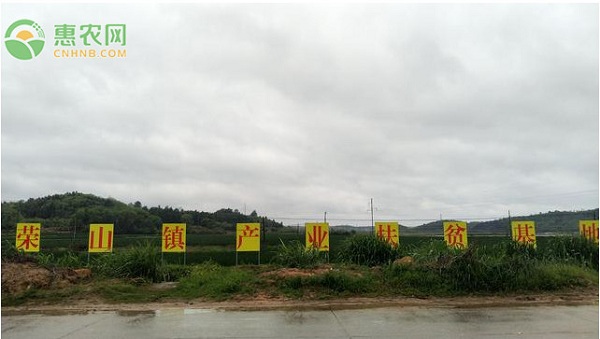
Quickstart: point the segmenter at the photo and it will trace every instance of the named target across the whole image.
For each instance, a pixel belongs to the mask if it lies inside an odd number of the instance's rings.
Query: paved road
[[[534,307],[460,309],[454,308],[419,308],[415,307],[325,311],[261,311],[241,312],[194,309],[161,310],[143,313],[126,313],[104,312],[75,315],[20,315],[2,316],[2,338],[46,338],[204,338],[505,338],[598,338],[599,333],[598,318],[598,306],[538,306]]]

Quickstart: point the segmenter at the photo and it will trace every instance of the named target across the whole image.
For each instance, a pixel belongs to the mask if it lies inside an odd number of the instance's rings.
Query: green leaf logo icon
[[[38,24],[31,20],[25,19],[17,21],[10,25],[5,34],[5,45],[9,53],[16,58],[22,60],[28,60],[32,59],[40,54],[45,44],[45,36],[43,30]]]

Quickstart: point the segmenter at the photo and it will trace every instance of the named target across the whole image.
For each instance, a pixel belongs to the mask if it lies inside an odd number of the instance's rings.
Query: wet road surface
[[[149,312],[103,312],[69,315],[30,314],[2,316],[2,338],[46,338],[209,338],[599,338],[598,305],[587,306],[549,306],[477,308],[428,308],[412,307],[351,310],[311,311],[223,311],[205,309],[168,309]]]

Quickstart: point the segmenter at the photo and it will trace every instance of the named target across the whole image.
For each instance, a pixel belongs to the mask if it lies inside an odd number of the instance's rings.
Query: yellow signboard
[[[186,252],[186,223],[164,223],[162,226],[162,247],[162,252]]]
[[[512,233],[512,239],[517,242],[531,245],[536,249],[536,242],[535,225],[534,221],[512,221],[511,225]]]
[[[112,252],[113,244],[114,224],[90,224],[89,240],[88,247],[88,251],[92,253],[99,252]]]
[[[236,251],[242,252],[243,251],[260,251],[260,223],[237,223],[236,228]]]
[[[305,226],[306,237],[305,235],[306,243],[306,248],[316,248],[320,251],[329,251],[329,223],[306,223]]]
[[[582,236],[589,240],[594,240],[597,244],[599,241],[599,227],[598,229],[599,221],[597,220],[580,220],[579,223],[579,231]]]
[[[16,242],[16,247],[18,251],[31,252],[39,252],[40,248],[41,223],[17,223]]]
[[[467,226],[466,222],[450,221],[448,222],[443,222],[444,234],[444,239],[447,245],[447,246],[457,248],[463,249],[467,248],[468,244],[467,231]]]
[[[397,222],[375,222],[375,232],[378,237],[383,239],[387,242],[394,247],[398,247],[399,241],[399,226]]]

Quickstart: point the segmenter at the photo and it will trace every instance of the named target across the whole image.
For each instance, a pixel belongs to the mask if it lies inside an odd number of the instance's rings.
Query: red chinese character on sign
[[[34,249],[39,249],[39,244],[40,228],[33,225],[25,225],[17,235],[17,249],[23,249],[27,251]]]
[[[313,247],[318,249],[321,248],[321,245],[326,238],[328,233],[327,231],[323,231],[322,226],[318,225],[313,228],[313,232],[312,234],[308,234],[308,241],[312,246]],[[324,246],[322,247],[326,248],[329,246]]]
[[[238,237],[238,241],[237,250],[241,247],[243,243],[243,239],[247,237],[259,237],[259,227],[252,227],[249,225],[244,225],[244,229],[243,227],[241,234]]]
[[[458,224],[453,224],[449,226],[448,227],[445,234],[446,235],[447,243],[450,246],[461,248],[464,248],[464,232],[467,230]]]
[[[588,225],[586,224],[582,224],[582,230],[583,236],[587,239],[592,239],[597,242],[598,242],[599,236],[599,231],[598,226],[594,223],[592,223]]]
[[[111,252],[113,244],[113,232],[114,228],[112,224],[90,224],[89,245],[88,252]]]
[[[164,246],[164,250],[171,250],[177,248],[183,250],[185,245],[184,238],[184,233],[183,229],[179,226],[172,227],[166,226],[164,229],[163,235],[164,241],[163,240]]]
[[[517,229],[516,227],[517,232],[517,236],[516,238],[517,242],[528,243],[532,243],[535,241],[532,234],[530,234],[530,228],[528,224],[517,224]]]
[[[393,228],[392,225],[387,224],[385,225],[379,224],[378,227],[377,232],[377,236],[384,239],[390,244],[395,247],[399,246],[398,245],[398,243],[394,240],[398,238],[397,229]]]

